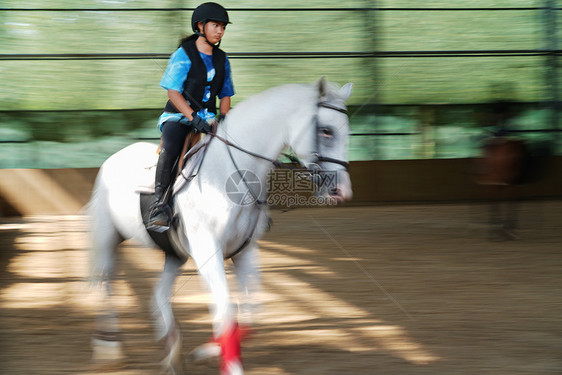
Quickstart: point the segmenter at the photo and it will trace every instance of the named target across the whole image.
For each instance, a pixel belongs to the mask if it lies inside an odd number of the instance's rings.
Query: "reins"
[[[227,139],[221,136],[220,136],[216,133],[210,132],[212,133],[207,133],[211,136],[218,139],[226,145],[234,148],[253,157],[268,161],[277,167],[281,167],[285,165],[284,164],[278,160],[266,157],[248,150],[231,142]],[[290,155],[284,154],[282,155],[286,156]]]

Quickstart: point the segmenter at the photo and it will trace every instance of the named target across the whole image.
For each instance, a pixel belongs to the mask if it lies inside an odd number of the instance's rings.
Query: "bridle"
[[[318,165],[323,162],[328,163],[337,164],[343,166],[347,170],[349,167],[349,163],[345,161],[324,156],[319,153],[320,145],[320,125],[318,113],[316,113],[315,116],[316,140],[315,151],[312,153],[315,158],[311,164],[314,165]],[[347,117],[347,109],[330,104],[326,102],[318,102],[318,109],[322,108],[326,108],[337,111],[346,115]],[[316,169],[321,171],[321,168]]]

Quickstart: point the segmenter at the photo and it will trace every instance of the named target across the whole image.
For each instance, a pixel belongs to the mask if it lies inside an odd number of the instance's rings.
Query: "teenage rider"
[[[166,71],[159,85],[167,90],[169,100],[158,122],[162,135],[162,145],[156,169],[155,188],[155,201],[148,223],[149,229],[160,232],[168,229],[171,218],[171,210],[167,204],[166,191],[171,182],[173,166],[180,154],[188,132],[195,131],[205,133],[212,132],[211,124],[217,120],[216,96],[220,99],[218,111],[222,120],[231,107],[231,98],[234,94],[229,60],[225,53],[218,48],[229,20],[228,14],[224,7],[216,3],[208,2],[197,7],[192,14],[191,23],[194,34],[182,40],[180,46],[170,57]]]

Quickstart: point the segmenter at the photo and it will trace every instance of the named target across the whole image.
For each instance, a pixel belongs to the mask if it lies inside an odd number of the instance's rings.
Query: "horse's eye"
[[[322,137],[330,139],[334,137],[334,133],[333,129],[324,127],[319,130],[319,135]]]

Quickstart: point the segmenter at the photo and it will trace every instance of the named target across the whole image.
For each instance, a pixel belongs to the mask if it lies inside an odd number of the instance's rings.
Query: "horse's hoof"
[[[215,365],[220,361],[221,351],[220,343],[218,341],[211,339],[210,341],[193,349],[188,355],[186,363],[203,364],[209,364]],[[245,341],[251,339],[255,335],[256,331],[249,326],[245,325],[240,325],[238,329],[240,341]]]
[[[242,364],[238,360],[234,360],[224,365],[221,371],[221,375],[244,375],[244,372]]]
[[[109,341],[93,338],[91,343],[93,351],[91,361],[91,367],[98,369],[110,369],[123,367],[124,363],[124,356],[122,350],[122,344],[118,341]]]
[[[219,343],[212,341],[205,344],[198,346],[194,350],[190,352],[187,358],[187,363],[203,364],[211,362],[218,363],[221,353],[221,349]]]
[[[513,229],[503,228],[502,227],[502,232],[504,236],[507,240],[512,240],[517,241],[515,240],[520,240],[520,238],[517,234]]]
[[[183,369],[184,368],[180,365],[181,366],[174,365],[176,366],[162,366],[160,371],[159,375],[182,375],[184,374]]]
[[[160,375],[183,375],[183,368],[181,356],[181,353],[174,352],[170,352],[161,362],[161,368]]]
[[[161,375],[178,375],[183,374],[182,343],[182,338],[181,331],[178,324],[176,323],[175,327],[170,330],[163,340],[166,356],[161,362]]]
[[[499,228],[491,231],[489,235],[489,239],[492,241],[498,242],[509,241],[513,241],[520,240],[520,238],[514,230],[505,228]]]

